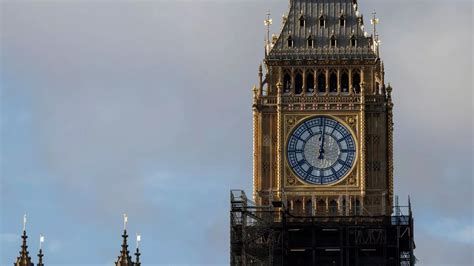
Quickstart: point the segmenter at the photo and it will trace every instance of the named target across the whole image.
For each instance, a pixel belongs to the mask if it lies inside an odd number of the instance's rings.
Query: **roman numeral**
[[[343,149],[342,148],[341,153],[352,153],[357,152],[355,150],[351,149]]]

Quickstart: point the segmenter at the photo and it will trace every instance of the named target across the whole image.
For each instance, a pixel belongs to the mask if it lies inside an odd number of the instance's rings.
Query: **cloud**
[[[269,7],[276,18],[286,10],[288,1],[207,1],[96,2],[92,1],[50,2],[10,2],[2,2],[1,30],[2,140],[2,228],[6,233],[16,229],[12,217],[20,217],[18,210],[33,209],[33,215],[47,221],[37,226],[49,230],[52,239],[59,239],[66,231],[69,238],[58,244],[51,242],[50,249],[60,251],[52,261],[62,266],[71,259],[86,263],[100,263],[114,257],[119,246],[120,214],[127,210],[135,230],[144,234],[144,261],[152,261],[156,255],[164,263],[226,263],[228,259],[228,191],[232,188],[251,188],[251,87],[257,80],[257,67],[262,58],[264,29],[262,20]],[[472,248],[472,122],[472,3],[460,1],[359,1],[367,19],[375,7],[382,21],[379,28],[383,43],[382,55],[389,81],[393,83],[396,108],[395,149],[396,192],[404,198],[411,193],[417,220],[418,254],[426,264],[446,262],[453,256],[461,263],[468,264]],[[84,249],[91,255],[88,261],[72,253]],[[446,217],[434,224],[427,217]],[[8,254],[17,252],[15,245],[9,245]],[[276,19],[272,31],[280,29]],[[110,249],[99,248],[110,245]]]

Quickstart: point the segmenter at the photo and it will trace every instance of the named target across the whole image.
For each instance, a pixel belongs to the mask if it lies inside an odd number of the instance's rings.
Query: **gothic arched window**
[[[296,215],[297,215],[301,214],[302,210],[302,202],[300,200],[296,200],[294,204],[293,210]]]
[[[340,27],[344,27],[346,23],[346,20],[344,15],[342,15],[339,17],[339,21]]]
[[[307,216],[312,216],[313,214],[313,210],[312,212],[313,208],[312,202],[313,201],[309,200],[306,203],[305,207],[306,215]]]
[[[357,47],[357,40],[353,34],[350,39],[351,48],[352,47]]]
[[[325,15],[321,15],[319,18],[319,25],[322,29],[323,28],[326,26],[326,20],[324,16]]]
[[[361,87],[360,85],[361,81],[361,77],[359,72],[355,72],[354,71],[352,79],[353,78],[352,82],[354,91],[354,92],[358,94],[361,92]]]
[[[317,203],[317,212],[318,214],[322,214],[326,212],[326,205],[325,201],[321,199],[321,201],[320,199]]]
[[[308,49],[309,48],[313,48],[314,46],[314,41],[311,35],[310,35],[307,40]]]
[[[326,91],[326,77],[324,73],[319,73],[317,80],[318,86],[318,92],[323,93],[327,92]]]
[[[330,82],[329,86],[330,92],[334,93],[337,92],[338,85],[337,74],[333,72],[330,75]]]
[[[361,215],[362,213],[362,209],[361,202],[358,200],[356,200],[355,205],[355,215]]]
[[[287,40],[287,44],[289,48],[293,47],[293,40],[291,35],[290,35]]]
[[[330,215],[335,216],[337,215],[338,207],[338,205],[336,201],[335,200],[331,200],[329,204],[329,211]]]
[[[297,73],[295,77],[295,94],[301,94],[303,91],[303,77],[301,73]]]
[[[337,41],[335,36],[333,34],[330,39],[330,47],[335,48],[337,45]]]
[[[314,76],[312,72],[313,71],[311,71],[306,74],[306,92],[309,93],[313,93],[314,91]]]
[[[283,80],[283,92],[285,93],[289,93],[291,89],[291,78],[290,74],[286,73],[285,74]]]
[[[348,76],[347,72],[343,72],[341,76],[341,91],[345,93],[349,92],[349,74]]]
[[[305,25],[305,18],[302,14],[299,19],[300,25],[300,27],[304,27]]]

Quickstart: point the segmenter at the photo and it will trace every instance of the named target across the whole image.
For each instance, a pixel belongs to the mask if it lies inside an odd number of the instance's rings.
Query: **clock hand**
[[[325,120],[323,120],[323,126],[322,135],[320,139],[321,140],[321,144],[319,154],[319,159],[321,160],[325,159],[324,158],[325,149],[324,151],[325,135]]]

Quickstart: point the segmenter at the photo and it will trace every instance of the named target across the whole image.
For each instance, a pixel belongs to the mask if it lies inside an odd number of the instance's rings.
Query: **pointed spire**
[[[128,239],[127,231],[128,217],[126,213],[123,213],[123,218],[124,232],[122,236],[123,239],[121,252],[116,262],[116,266],[133,266],[134,264],[128,250],[127,237]]]
[[[45,239],[43,235],[41,234],[40,233],[39,246],[38,262],[37,266],[44,266],[43,261],[43,255],[44,257],[42,250],[42,245]]]
[[[127,241],[128,236],[126,230],[124,230],[124,232],[122,236],[123,240],[121,247],[122,247],[120,255],[117,260],[116,262],[116,266],[133,266],[133,264],[132,259],[129,253]]]
[[[38,262],[37,266],[44,266],[43,261],[43,256],[44,256],[42,252],[42,249],[39,250],[38,258]]]
[[[29,253],[27,249],[28,248],[27,243],[27,239],[28,237],[26,233],[26,230],[23,230],[22,240],[22,244],[20,254],[20,256],[19,256],[14,264],[14,266],[33,266],[35,265],[31,262],[31,258],[29,257]],[[27,229],[25,228],[26,222],[26,214],[24,217],[24,229]]]
[[[139,248],[141,240],[141,236],[140,234],[136,234],[136,251],[134,255],[136,256],[135,265],[133,266],[141,266],[140,258],[141,252],[140,254]]]
[[[135,266],[141,266],[140,257],[141,254],[138,247],[136,250],[135,257],[136,255],[136,259]]]

